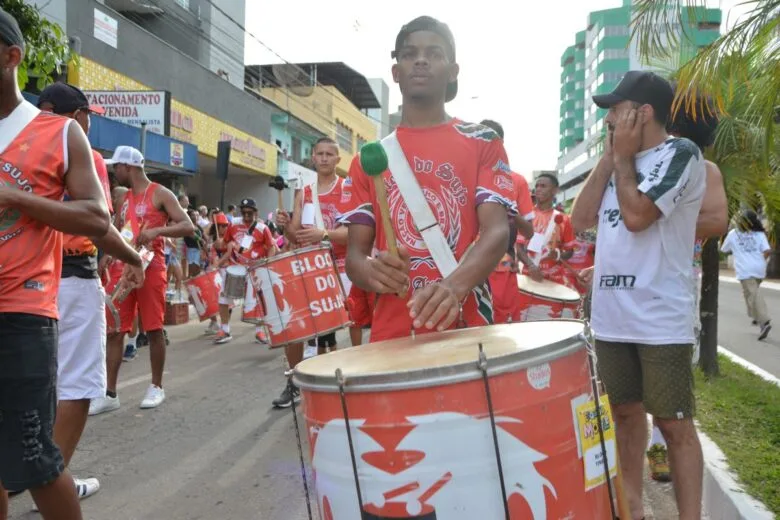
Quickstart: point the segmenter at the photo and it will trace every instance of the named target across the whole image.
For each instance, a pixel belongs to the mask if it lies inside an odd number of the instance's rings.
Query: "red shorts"
[[[117,309],[121,321],[118,332],[127,334],[131,331],[137,312],[140,318],[140,324],[143,330],[147,332],[163,329],[165,315],[167,282],[167,271],[166,267],[160,268],[152,265],[145,271],[145,278],[143,286],[130,292],[125,299],[117,304]],[[107,294],[111,293],[121,277],[123,266],[120,262],[115,262],[110,269],[111,280],[106,288]],[[108,314],[106,319],[113,320]]]
[[[497,324],[520,321],[520,297],[517,279],[517,273],[509,271],[495,271],[490,275],[489,279],[493,300],[493,305],[494,323]]]
[[[372,323],[372,319],[376,295],[365,291],[353,284],[348,295],[347,306],[348,311],[353,322],[353,327],[370,327]]]

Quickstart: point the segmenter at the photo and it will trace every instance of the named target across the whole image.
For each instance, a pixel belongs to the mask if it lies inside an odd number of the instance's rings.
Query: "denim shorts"
[[[21,490],[37,488],[52,482],[64,471],[63,457],[52,439],[57,400],[56,387],[58,333],[56,320],[40,316],[17,313],[0,313],[0,481],[7,490]]]

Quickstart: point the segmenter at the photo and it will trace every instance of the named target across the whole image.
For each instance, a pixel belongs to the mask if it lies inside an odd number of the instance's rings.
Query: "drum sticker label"
[[[601,407],[601,426],[599,422],[594,401],[589,401],[577,407],[579,437],[582,444],[584,456],[585,490],[589,491],[605,483],[604,455],[602,450],[600,430],[603,432],[609,467],[610,478],[614,478],[617,474],[616,455],[616,441],[614,424],[608,399],[606,395],[602,395],[600,399]]]
[[[531,386],[536,390],[542,390],[550,387],[551,381],[551,367],[549,363],[543,363],[543,364],[528,368],[527,371],[527,378]]]
[[[476,443],[473,439],[492,439],[490,418],[478,418],[455,412],[443,412],[426,415],[405,417],[408,428],[385,430],[381,428],[361,428],[367,426],[365,418],[350,421],[363,494],[364,512],[378,518],[429,518],[439,520],[465,520],[503,518],[504,513],[492,442]],[[557,492],[549,480],[537,470],[536,464],[549,458],[502,428],[501,424],[522,422],[516,418],[497,416],[496,420],[498,440],[502,456],[507,497],[512,502],[518,494],[527,505],[533,520],[547,520],[547,496],[557,499]],[[315,476],[319,467],[326,475],[337,461],[350,461],[350,455],[344,419],[333,419],[315,432],[312,460]],[[351,520],[360,509],[353,487],[344,485],[339,479],[323,478],[317,480],[318,504],[326,519]],[[474,474],[485,475],[476,480]]]
[[[270,329],[273,334],[279,334],[286,328],[292,317],[292,307],[284,297],[284,282],[281,276],[273,270],[269,268],[259,267],[254,272],[255,279],[260,288],[261,293],[266,306],[266,314],[265,323]],[[276,288],[281,296],[278,300],[274,290]]]

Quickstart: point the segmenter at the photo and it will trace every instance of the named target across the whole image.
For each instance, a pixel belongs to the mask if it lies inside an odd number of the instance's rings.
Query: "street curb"
[[[746,493],[734,477],[729,467],[725,456],[718,446],[704,433],[697,427],[699,437],[702,447],[704,460],[703,499],[703,509],[711,520],[774,520],[775,516],[760,502]]]
[[[702,447],[704,462],[703,495],[703,509],[711,520],[774,520],[775,516],[767,509],[765,505],[745,492],[743,487],[737,481],[727,462],[726,456],[721,450],[701,429],[697,423],[697,429]],[[780,386],[780,380],[764,370],[731,352],[720,345],[718,351],[736,363],[765,380]]]

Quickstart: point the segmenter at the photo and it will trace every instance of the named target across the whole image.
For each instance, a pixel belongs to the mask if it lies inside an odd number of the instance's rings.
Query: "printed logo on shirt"
[[[29,193],[33,192],[32,188],[23,176],[21,171],[8,162],[3,162],[1,168],[3,173],[9,174],[12,179],[6,180],[0,180],[7,188],[12,188],[17,187]],[[0,232],[5,231],[13,227],[22,216],[19,210],[12,208],[0,208]]]
[[[461,122],[454,125],[455,130],[462,135],[468,138],[481,140],[489,142],[497,140],[501,140],[499,136],[493,129],[479,124],[471,123]]]
[[[415,156],[414,159],[414,167],[415,173],[431,173],[433,170],[433,161],[429,160],[421,159]]]
[[[45,287],[43,283],[36,280],[26,280],[23,286],[26,290],[44,291]]]
[[[507,163],[500,159],[499,159],[496,164],[492,167],[492,171],[497,172],[497,171],[501,171],[507,173],[511,173],[511,169]]]
[[[606,208],[603,212],[602,224],[607,225],[612,228],[617,227],[622,220],[622,216],[618,208]]]
[[[690,179],[688,179],[678,191],[673,200],[673,204],[677,204],[680,199],[684,195],[689,183]]]
[[[511,179],[505,176],[494,176],[494,183],[499,189],[503,190],[507,190],[511,191],[514,187],[512,183]]]
[[[600,279],[599,286],[600,289],[609,290],[633,290],[636,282],[636,275],[628,275],[620,274],[618,275],[602,275]]]

